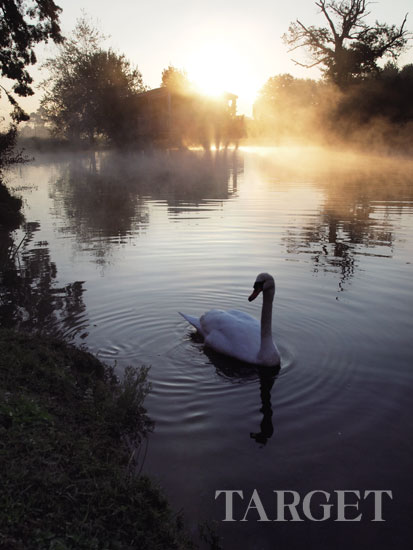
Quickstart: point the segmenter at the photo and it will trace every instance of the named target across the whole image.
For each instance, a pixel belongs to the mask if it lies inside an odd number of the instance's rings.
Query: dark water
[[[120,373],[126,364],[149,364],[153,390],[146,404],[157,428],[150,439],[143,471],[159,480],[175,509],[182,509],[192,530],[199,522],[215,520],[225,549],[376,548],[412,548],[412,417],[413,163],[402,159],[368,158],[314,150],[264,149],[206,155],[197,152],[154,156],[150,158],[104,154],[94,156],[39,158],[14,174],[11,182],[26,199],[27,237],[16,256],[17,272],[9,271],[3,279],[2,323],[46,327],[86,346],[106,361],[115,362]],[[280,373],[256,370],[207,352],[177,311],[198,315],[211,308],[241,309],[259,318],[261,303],[246,301],[258,272],[267,271],[275,276],[277,286],[272,332],[283,357]],[[255,488],[269,519],[276,519],[276,490],[296,491],[301,501],[309,491],[322,490],[331,494],[330,504],[338,501],[334,491],[392,490],[393,501],[383,496],[383,522],[374,521],[373,496],[360,500],[359,509],[346,507],[346,518],[363,514],[359,522],[337,522],[337,506],[325,522],[310,521],[297,506],[301,522],[264,521],[252,506],[245,514]],[[243,490],[243,499],[234,496],[234,522],[225,522],[224,494],[215,500],[216,490]],[[312,512],[318,519],[324,515],[314,496]],[[355,494],[347,494],[346,503],[356,502]]]

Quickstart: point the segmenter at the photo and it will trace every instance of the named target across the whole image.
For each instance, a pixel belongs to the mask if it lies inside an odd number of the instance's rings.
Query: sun
[[[209,95],[216,96],[225,92],[230,92],[238,95],[241,102],[252,104],[256,97],[259,86],[255,80],[253,75],[248,66],[248,61],[233,47],[228,43],[209,42],[200,45],[190,54],[187,64],[187,73],[190,80],[200,92]]]

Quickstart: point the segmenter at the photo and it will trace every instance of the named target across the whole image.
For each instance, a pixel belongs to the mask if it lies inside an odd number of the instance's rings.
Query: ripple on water
[[[239,363],[205,348],[202,341],[178,314],[182,299],[181,282],[177,282],[178,289],[173,287],[166,307],[161,311],[156,307],[148,307],[149,300],[129,308],[121,299],[111,310],[106,303],[94,311],[95,335],[105,335],[99,348],[99,356],[109,361],[117,360],[122,364],[151,364],[149,378],[153,386],[147,403],[161,433],[175,425],[197,427],[201,434],[209,429],[211,416],[208,411],[225,403],[236,413],[242,403],[254,410],[259,410],[260,369]],[[321,434],[319,427],[328,417],[330,423],[354,402],[357,383],[357,363],[352,346],[347,346],[341,335],[342,325],[332,321],[328,315],[318,316],[304,305],[294,301],[289,303],[290,313],[286,314],[284,305],[279,306],[278,314],[281,321],[277,327],[276,341],[281,353],[281,366],[272,390],[272,406],[277,415],[283,418],[284,428],[296,435],[306,431]],[[189,294],[196,295],[196,309],[189,307],[191,313],[209,309],[212,303],[244,303],[244,290],[235,295],[219,292],[220,285],[215,283],[200,293],[195,284],[190,285]],[[299,437],[293,445],[304,448],[305,436],[299,445]],[[359,429],[361,423],[355,422],[351,430]],[[332,432],[324,432],[325,443]],[[364,417],[362,423],[369,421]]]
[[[297,434],[309,430],[318,435],[319,444],[326,444],[331,437],[331,432],[324,432],[323,437],[318,429],[323,415],[327,415],[330,423],[332,417],[340,415],[342,406],[348,405],[355,396],[349,396],[347,402],[343,404],[343,395],[347,395],[356,377],[356,361],[351,349],[346,350],[343,341],[342,353],[336,353],[330,344],[340,340],[340,330],[338,325],[320,320],[294,316],[292,321],[286,320],[277,334],[281,358],[281,367],[275,378],[272,401],[272,406],[277,416],[281,413],[285,423],[284,430],[288,428],[296,440],[292,445],[303,450],[309,442],[304,439],[296,438]],[[189,369],[191,375],[184,378],[185,390],[179,386],[173,386],[169,380],[165,380],[163,387],[165,393],[185,395],[197,385],[197,400],[185,411],[188,414],[201,406],[210,407],[212,402],[225,401],[235,410],[240,409],[240,403],[247,404],[255,408],[260,406],[258,387],[261,381],[259,368],[245,365],[205,349],[201,341],[189,331],[185,332],[185,323],[178,323],[183,330],[180,343],[168,357],[170,369],[168,378],[173,377],[177,370]],[[308,353],[315,348],[319,353]],[[199,426],[200,431],[206,427]]]

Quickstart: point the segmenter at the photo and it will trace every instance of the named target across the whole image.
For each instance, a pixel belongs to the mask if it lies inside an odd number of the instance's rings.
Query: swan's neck
[[[274,294],[274,291],[268,290],[263,292],[263,302],[261,316],[261,350],[265,343],[269,341],[272,343],[272,310]]]

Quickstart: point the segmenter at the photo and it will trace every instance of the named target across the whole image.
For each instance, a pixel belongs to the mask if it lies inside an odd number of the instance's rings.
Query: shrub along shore
[[[8,230],[13,230],[19,226],[23,217],[21,213],[22,201],[23,200],[18,197],[13,196],[8,189],[0,179],[0,229],[4,228]]]
[[[159,490],[148,478],[136,474],[137,455],[147,433],[151,431],[152,425],[142,404],[149,388],[146,378],[148,368],[127,368],[123,381],[118,380],[112,368],[105,365],[89,353],[56,339],[4,329],[0,329],[0,550],[134,549],[145,550],[195,548],[182,526],[182,518],[173,513]]]

